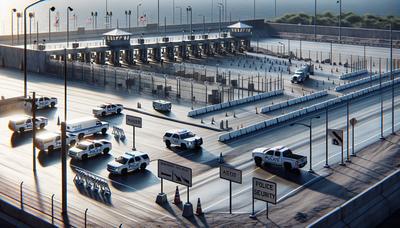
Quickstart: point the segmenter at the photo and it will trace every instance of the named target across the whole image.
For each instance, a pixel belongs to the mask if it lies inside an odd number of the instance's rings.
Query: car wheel
[[[86,154],[85,153],[82,157],[82,160],[87,160],[88,159],[88,155]]]
[[[102,112],[101,115],[103,117],[107,116],[106,115],[106,112]]]
[[[140,170],[143,171],[146,169],[147,166],[144,162],[142,165],[141,163]]]
[[[22,127],[18,130],[22,133],[25,131],[25,128]]]
[[[259,157],[258,157],[254,158],[254,159],[256,166],[260,167],[262,163],[262,159]]]
[[[166,147],[169,148],[171,147],[171,142],[167,140],[165,143]]]
[[[107,131],[106,127],[105,129],[104,127],[101,131],[102,134],[105,135],[106,135]]]
[[[80,140],[83,139],[84,135],[84,133],[80,133],[78,136],[79,141]]]
[[[39,127],[41,128],[39,129],[43,129],[45,126],[44,122],[43,124],[42,122]]]
[[[52,145],[48,147],[48,151],[50,152],[54,150],[54,145],[53,147]]]
[[[292,165],[289,163],[284,163],[284,166],[285,170],[289,171],[292,170]]]
[[[121,109],[117,109],[117,114],[120,114],[122,110]]]
[[[55,102],[53,102],[50,104],[51,108],[54,108],[55,106]]]
[[[106,155],[109,153],[109,148],[105,148],[103,151],[103,154]]]
[[[187,148],[186,144],[182,143],[181,146],[182,149],[186,150]]]
[[[122,175],[126,175],[127,173],[127,169],[122,169],[121,172]]]

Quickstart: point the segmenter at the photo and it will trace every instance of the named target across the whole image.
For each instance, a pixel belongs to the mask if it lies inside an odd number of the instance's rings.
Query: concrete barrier
[[[219,104],[211,105],[204,108],[201,108],[190,111],[187,114],[188,117],[192,117],[203,114],[212,112],[239,105],[247,103],[250,103],[258,100],[267,98],[283,94],[283,90],[276,90],[278,91],[273,91],[260,94],[253,96],[240,99],[228,102],[226,102]]]
[[[353,72],[341,75],[341,76],[338,77],[342,80],[343,80],[355,77],[360,76],[367,74],[368,74],[368,70],[362,70],[354,72]]]
[[[358,195],[314,222],[308,225],[307,227],[346,227],[375,227],[381,223],[400,208],[400,170],[398,170]]]

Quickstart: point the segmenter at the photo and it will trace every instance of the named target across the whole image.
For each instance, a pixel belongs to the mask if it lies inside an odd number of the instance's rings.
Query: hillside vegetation
[[[369,14],[362,15],[358,15],[351,12],[346,13],[342,13],[342,19],[341,23],[343,27],[355,27],[364,28],[385,29],[389,28],[390,21],[394,22],[393,23],[393,29],[400,30],[400,16],[377,16]],[[313,15],[302,13],[297,13],[295,14],[286,14],[283,16],[278,18],[273,22],[294,24],[313,25]],[[327,12],[323,14],[317,14],[317,25],[332,26],[338,26],[338,15],[335,15],[330,12]]]

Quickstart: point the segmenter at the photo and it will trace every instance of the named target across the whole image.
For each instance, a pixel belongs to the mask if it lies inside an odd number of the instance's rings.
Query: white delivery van
[[[45,132],[36,136],[35,143],[36,148],[37,148],[42,151],[48,150],[49,153],[53,150],[62,148],[61,147],[61,137],[60,133],[49,132]],[[77,140],[77,136],[73,134],[66,134],[66,142],[67,146],[71,146],[75,144]]]
[[[84,136],[96,134],[100,132],[104,135],[106,134],[109,127],[109,126],[108,122],[104,122],[92,117],[87,117],[85,118],[81,118],[69,121],[67,121],[66,126],[66,132],[70,134],[74,134],[78,136],[78,139],[82,139]]]
[[[155,100],[151,103],[153,103],[153,108],[158,111],[163,112],[170,112],[172,107],[172,103],[168,101],[162,100]]]

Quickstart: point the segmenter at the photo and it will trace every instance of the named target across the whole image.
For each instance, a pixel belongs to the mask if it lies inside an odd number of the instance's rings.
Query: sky
[[[105,23],[106,1],[108,6],[108,11],[113,13],[112,21],[113,27],[116,27],[117,20],[120,27],[126,27],[126,21],[125,10],[132,10],[131,23],[132,26],[136,26],[137,5],[141,3],[139,10],[139,16],[146,15],[146,21],[142,23],[157,23],[157,0],[47,0],[31,8],[28,12],[35,12],[35,17],[33,20],[32,31],[36,31],[36,21],[39,26],[39,31],[48,31],[49,8],[53,6],[57,8],[51,15],[51,26],[52,31],[58,30],[65,30],[66,26],[66,8],[69,6],[73,8],[70,18],[71,29],[76,29],[76,27],[85,27],[88,29],[92,27],[91,18],[91,12],[98,12],[97,23],[99,27],[104,27]],[[186,7],[190,5],[193,10],[193,23],[201,23],[203,14],[206,18],[207,22],[213,21],[217,23],[219,19],[218,2],[225,3],[225,0],[160,0],[160,24],[164,23],[165,16],[168,24],[173,24],[173,1],[176,7],[182,7],[182,21],[186,24]],[[347,12],[352,11],[360,14],[387,15],[395,15],[400,16],[400,0],[342,0],[342,6],[343,12]],[[16,8],[18,12],[23,12],[23,7],[33,2],[32,0],[0,0],[0,34],[11,34],[11,9]],[[254,0],[226,0],[227,4],[227,20],[231,17],[232,21],[249,19],[253,19]],[[297,12],[313,13],[314,7],[314,0],[277,0],[277,12],[278,16],[288,13]],[[256,0],[256,18],[273,18],[274,14],[274,0]],[[318,12],[323,12],[330,11],[338,13],[339,8],[336,0],[317,0],[317,8]],[[180,24],[180,9],[176,8],[175,13],[175,24]],[[59,26],[56,28],[55,19],[58,13],[60,20]],[[15,13],[14,16],[14,33],[16,33],[17,21]],[[19,30],[22,32],[22,25]]]

